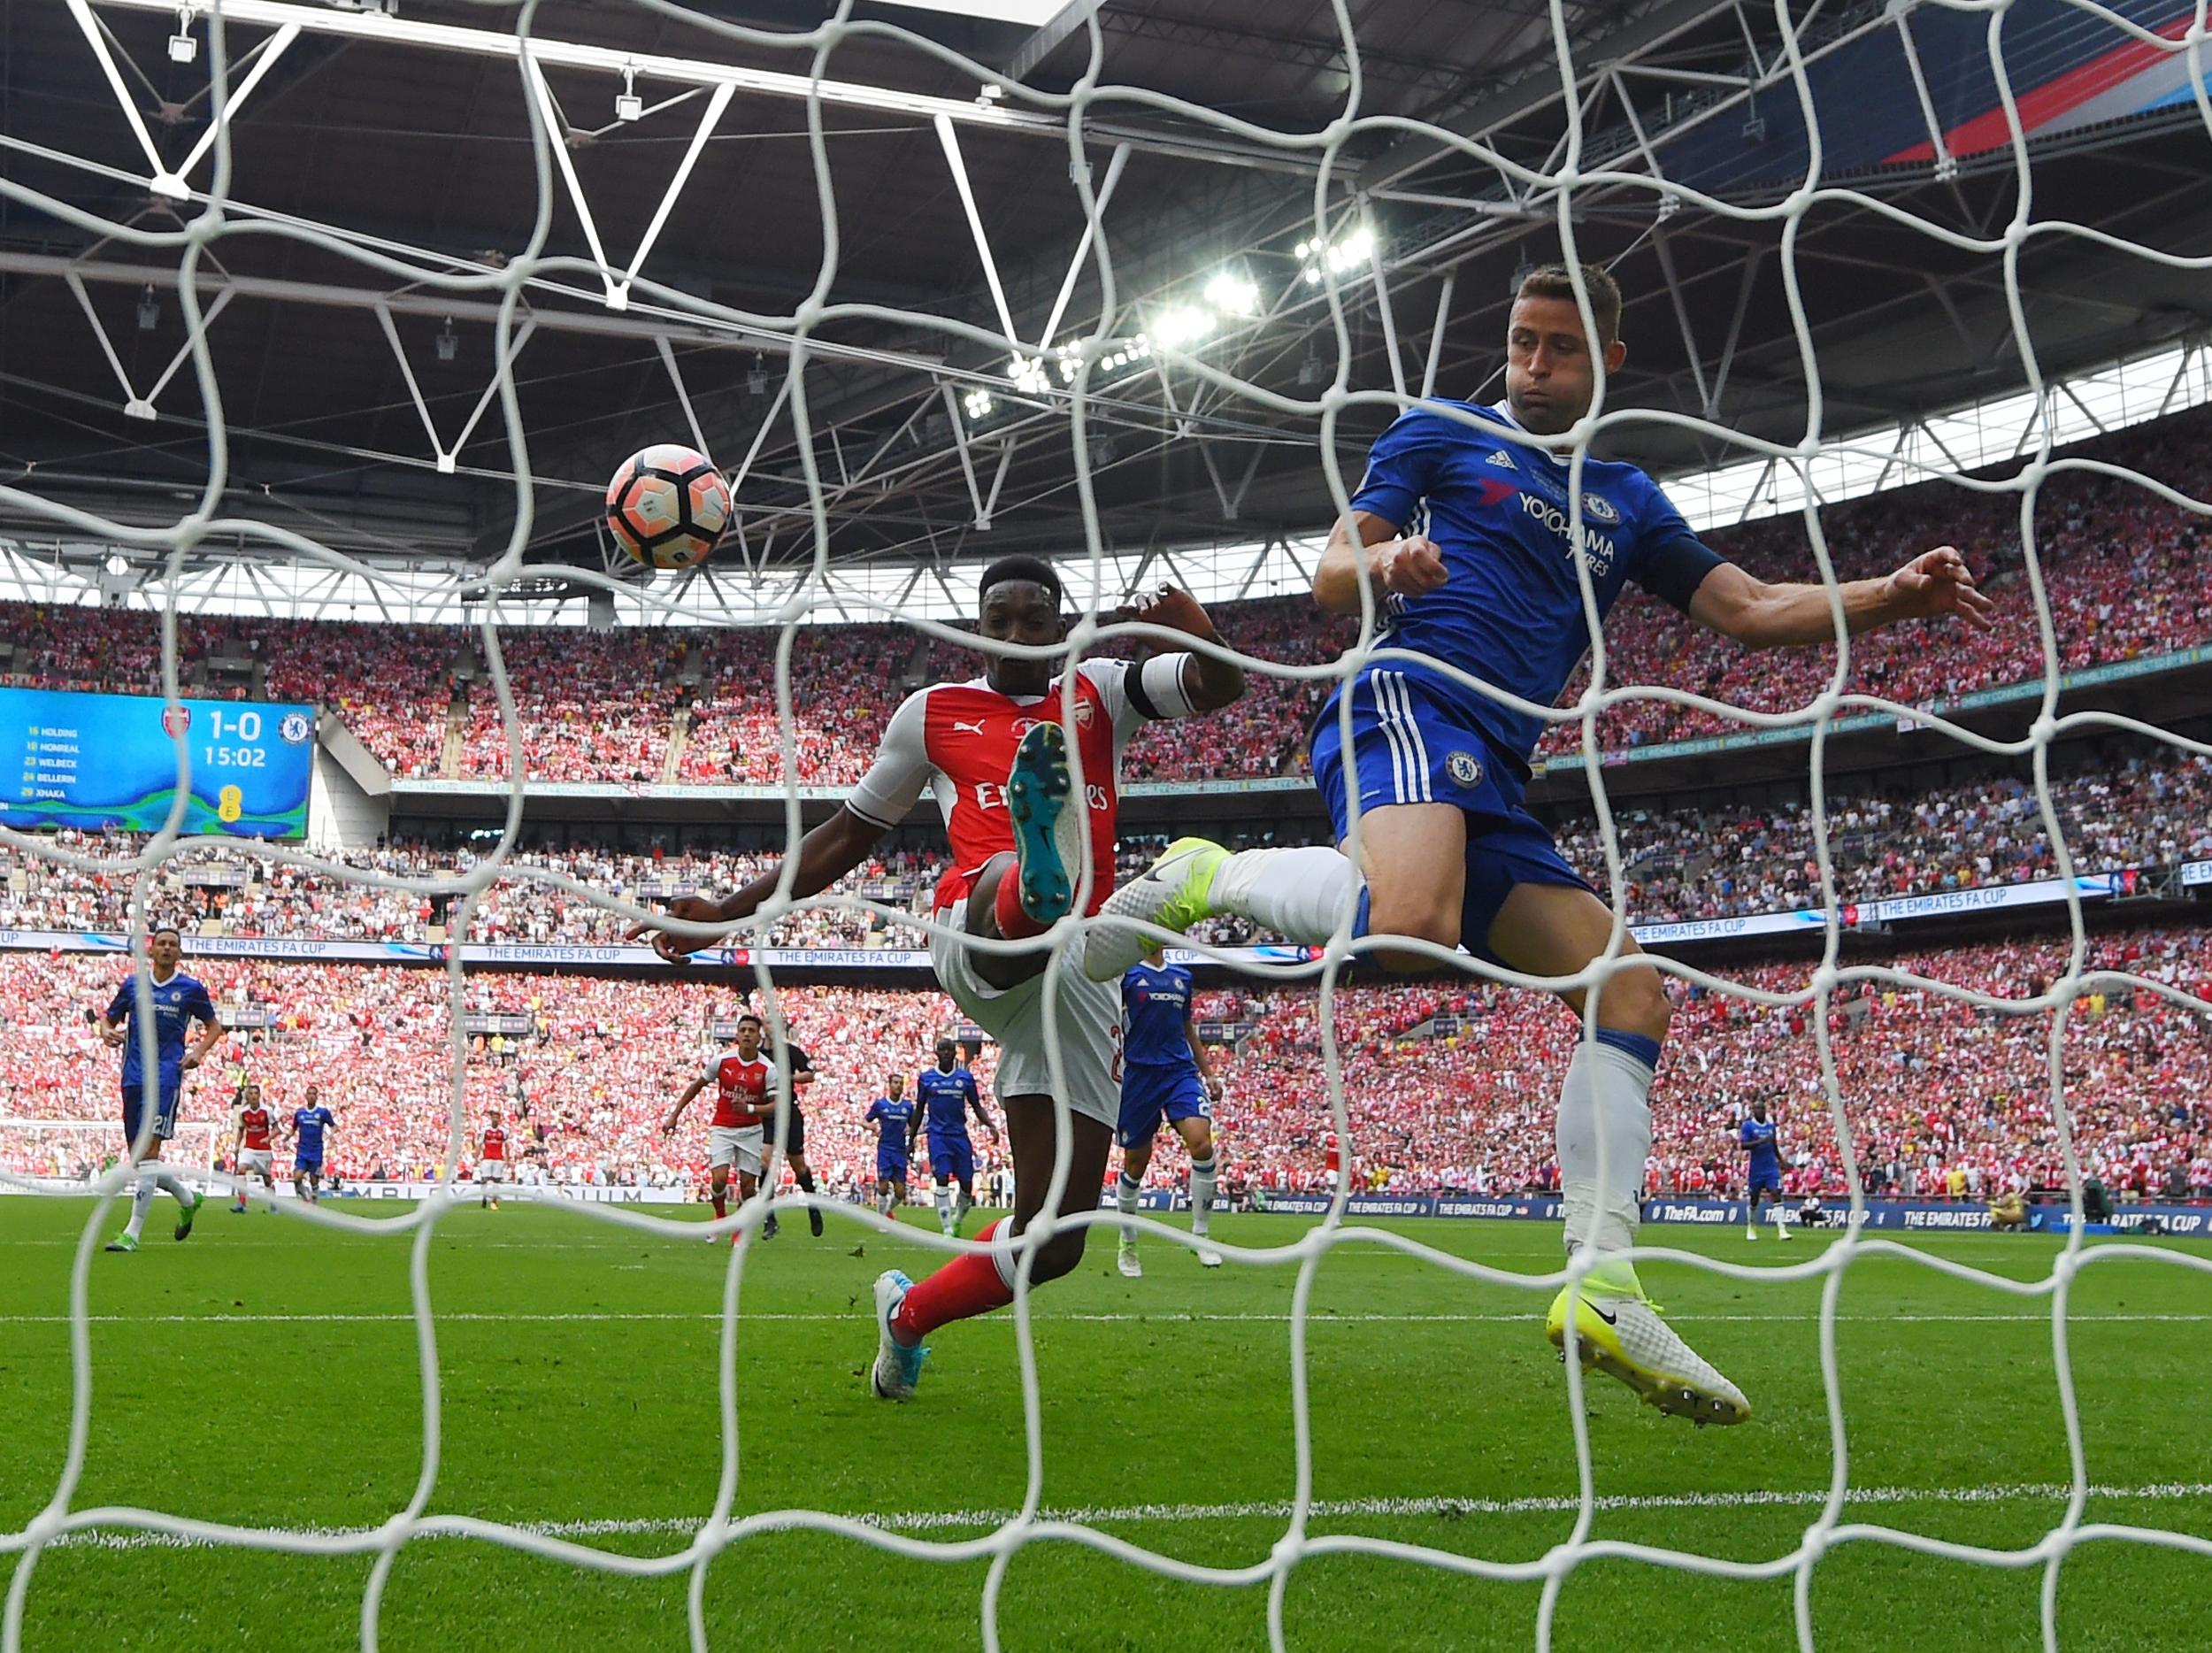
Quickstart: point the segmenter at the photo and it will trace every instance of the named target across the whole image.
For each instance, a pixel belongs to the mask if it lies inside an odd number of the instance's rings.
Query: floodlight
[[[434,341],[436,358],[440,362],[453,362],[457,355],[458,341],[454,330],[452,318],[447,317],[442,329]]]
[[[754,363],[746,378],[745,391],[749,396],[757,397],[766,394],[768,387],[768,376],[764,369],[764,359],[760,353],[756,353]]]
[[[179,32],[169,37],[167,43],[167,54],[171,62],[180,65],[188,65],[196,60],[198,47],[197,40],[180,27]]]
[[[1207,304],[1223,315],[1248,316],[1256,313],[1259,306],[1259,292],[1256,283],[1246,277],[1226,270],[1216,274],[1207,284],[1203,296]]]
[[[1202,339],[1213,331],[1216,325],[1216,316],[1206,310],[1193,305],[1177,305],[1163,312],[1155,319],[1151,331],[1164,344],[1171,349]]]
[[[152,284],[148,284],[144,288],[136,311],[137,324],[140,331],[152,332],[158,323],[160,311]]]

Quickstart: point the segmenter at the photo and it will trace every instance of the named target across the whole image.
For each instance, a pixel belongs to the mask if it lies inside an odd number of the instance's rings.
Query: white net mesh
[[[832,591],[828,530],[837,488],[819,473],[805,370],[874,326],[937,334],[947,350],[1013,355],[1015,388],[1064,414],[1097,590],[1112,582],[1092,490],[1094,452],[1087,421],[1104,361],[1131,346],[1118,300],[1107,200],[1121,184],[1125,142],[1099,178],[1085,162],[1086,144],[1135,113],[1169,117],[1238,147],[1240,165],[1269,150],[1314,178],[1312,234],[1318,248],[1372,223],[1333,194],[1345,146],[1377,133],[1405,132],[1454,147],[1506,183],[1514,201],[1554,213],[1564,254],[1576,258],[1578,197],[1624,191],[1663,215],[1678,211],[1780,227],[1781,276],[1801,349],[1807,421],[1800,442],[1747,439],[1699,418],[1605,406],[1603,386],[1572,450],[1578,478],[1591,442],[1610,428],[1660,419],[1809,477],[1811,466],[1837,452],[1800,285],[1795,239],[1809,213],[1843,198],[1913,233],[2001,262],[2013,323],[2011,345],[2031,388],[2042,391],[2018,265],[2032,247],[2068,238],[2185,273],[2212,270],[2212,258],[2121,240],[2083,223],[2038,220],[2035,177],[2007,69],[2004,4],[1956,8],[1987,12],[1987,50],[2018,179],[2010,220],[1989,234],[1971,234],[1916,216],[1879,196],[1824,184],[1823,119],[1799,47],[1802,20],[1777,7],[1778,81],[1800,103],[1809,152],[1801,185],[1757,206],[1701,192],[1646,172],[1611,169],[1586,151],[1569,18],[1556,0],[1549,14],[1567,128],[1544,165],[1531,165],[1445,129],[1393,116],[1363,116],[1361,65],[1349,7],[1333,5],[1350,87],[1340,116],[1321,131],[1286,135],[1224,111],[1112,84],[1102,74],[1104,39],[1090,23],[1091,70],[1064,96],[1016,85],[973,107],[829,79],[841,50],[866,39],[933,57],[977,81],[1000,84],[990,68],[885,24],[836,18],[802,35],[745,28],[649,0],[634,11],[683,20],[745,53],[787,54],[786,75],[536,42],[534,3],[511,17],[511,34],[235,0],[219,10],[188,4],[184,16],[205,15],[212,113],[204,141],[173,169],[161,159],[109,52],[94,3],[65,0],[103,63],[149,166],[121,177],[148,186],[183,214],[181,228],[114,221],[7,178],[0,191],[87,235],[176,258],[175,291],[189,322],[188,365],[209,417],[206,487],[194,509],[153,529],[105,519],[11,486],[0,495],[74,537],[157,549],[180,558],[211,540],[235,537],[375,582],[387,571],[348,558],[300,532],[224,513],[229,465],[216,363],[200,283],[228,237],[282,236],[447,303],[495,305],[496,371],[457,435],[449,437],[415,394],[440,470],[456,468],[457,454],[495,406],[515,476],[515,523],[504,554],[480,578],[495,600],[487,604],[480,635],[506,738],[511,800],[498,850],[462,878],[411,880],[322,861],[280,845],[255,844],[265,859],[381,888],[457,896],[451,929],[460,938],[507,868],[526,772],[518,716],[503,653],[497,592],[552,572],[638,599],[627,583],[527,559],[533,533],[530,433],[523,426],[512,371],[534,321],[525,313],[532,283],[603,291],[611,307],[652,305],[657,312],[787,342],[788,365],[775,395],[797,432],[816,552],[812,576],[777,611],[782,642],[775,659],[782,760],[787,775],[799,766],[791,656],[800,626],[858,601]],[[69,1276],[70,1358],[73,1375],[66,1462],[46,1505],[0,1551],[14,1557],[0,1648],[16,1653],[41,1558],[52,1546],[96,1529],[297,1555],[373,1556],[358,1641],[378,1646],[380,1615],[394,1564],[411,1542],[465,1534],[559,1563],[634,1576],[689,1574],[690,1638],[708,1645],[702,1603],[709,1568],[733,1543],[765,1530],[810,1529],[936,1563],[989,1558],[979,1619],[987,1648],[1000,1646],[999,1600],[1010,1565],[1029,1545],[1068,1541],[1174,1580],[1268,1587],[1268,1633],[1286,1646],[1285,1589],[1302,1563],[1341,1553],[1540,1584],[1534,1641],[1549,1646],[1564,1583],[1598,1558],[1630,1559],[1736,1580],[1793,1578],[1799,1644],[1814,1647],[1811,1588],[1816,1567],[1838,1545],[1867,1540],[1954,1561],[2042,1572],[2042,1637],[2055,1649],[2061,1566],[2082,1544],[2122,1540],[2212,1556],[2212,1543],[2179,1531],[2088,1522],[2093,1488],[2069,1352],[2068,1294],[2085,1269],[2116,1263],[2157,1265],[2212,1277],[2212,1263],[2193,1255],[2130,1244],[2085,1245],[2062,1057],[2069,1019],[2086,995],[2129,991],[2211,1015],[2212,1006],[2145,973],[2091,970],[2081,902],[2070,887],[2068,969],[2034,997],[2002,998],[1891,968],[1846,965],[1823,804],[1824,744],[1837,717],[1862,710],[1909,716],[1913,708],[1851,692],[1851,643],[1839,613],[1830,684],[1805,704],[1759,712],[1664,684],[1615,683],[1584,563],[1579,564],[1594,650],[1586,688],[1571,705],[1518,709],[1578,727],[1618,919],[1607,955],[1563,982],[1445,961],[1525,988],[1601,987],[1619,968],[1625,934],[1621,857],[1601,762],[1600,721],[1610,708],[1664,701],[1752,727],[1809,728],[1814,847],[1826,909],[1825,948],[1801,989],[1759,989],[1669,959],[1667,974],[1765,1004],[1809,1007],[1826,1101],[1856,1217],[1864,1190],[1832,1042],[1829,1011],[1838,989],[1864,981],[1914,989],[2008,1017],[2048,1018],[2048,1106],[2057,1126],[2076,1220],[2051,1272],[2027,1280],[1857,1234],[1790,1268],[1749,1268],[1658,1245],[1636,1254],[1760,1286],[1820,1281],[1819,1349],[1833,1469],[1797,1543],[1785,1553],[1735,1560],[1591,1536],[1601,1507],[1578,1367],[1566,1368],[1579,1495],[1566,1540],[1525,1562],[1340,1534],[1310,1534],[1331,1507],[1316,1499],[1308,1322],[1319,1267],[1348,1241],[1389,1249],[1492,1288],[1548,1295],[1566,1280],[1472,1262],[1346,1219],[1341,1179],[1332,1211],[1292,1247],[1223,1248],[1233,1265],[1294,1265],[1298,1275],[1288,1322],[1295,1491],[1263,1560],[1247,1568],[1201,1565],[1107,1533],[1114,1511],[1054,1512],[1044,1506],[1047,1447],[1026,1271],[1056,1224],[1040,1219],[1023,1240],[1023,1277],[1015,1298],[1027,1487],[1019,1505],[973,1536],[938,1538],[918,1518],[864,1519],[811,1509],[737,1516],[741,1408],[733,1365],[749,1248],[733,1252],[723,1288],[720,1364],[721,1474],[713,1511],[671,1553],[645,1558],[558,1534],[429,1511],[440,1477],[439,1319],[429,1297],[428,1249],[450,1198],[430,1198],[400,1221],[413,1231],[410,1288],[418,1337],[424,1447],[413,1495],[382,1526],[338,1533],[218,1526],[165,1511],[78,1504],[95,1396],[88,1339],[90,1268],[126,1171],[101,1180]],[[537,181],[536,226],[526,244],[508,250],[498,267],[458,268],[371,237],[338,235],[234,198],[228,113],[244,102],[301,27],[507,58],[528,111]],[[1837,1305],[1855,1261],[1877,1254],[1939,1272],[1991,1291],[2047,1302],[2070,1476],[2062,1518],[2035,1542],[2015,1550],[1965,1546],[1898,1527],[1847,1520],[1852,1445],[1845,1425]],[[828,303],[849,204],[834,191],[823,122],[826,106],[894,109],[935,124],[963,199],[969,199],[958,132],[965,122],[1064,134],[1074,165],[1063,182],[1057,160],[1039,164],[1079,203],[1087,229],[1075,257],[1090,259],[1102,299],[1088,332],[1063,333],[1074,273],[1034,336],[1021,328],[993,272],[998,327],[870,304]],[[788,314],[747,313],[657,283],[642,271],[647,253],[729,99],[738,91],[769,88],[804,97],[822,234],[822,258],[811,293]],[[708,97],[674,188],[626,265],[601,243],[564,139],[566,129],[541,65],[663,76]],[[1278,411],[1320,415],[1319,460],[1340,511],[1349,508],[1334,438],[1348,408],[1406,406],[1409,386],[1371,234],[1363,252],[1317,261],[1339,345],[1333,381],[1310,402],[1281,396],[1230,373],[1165,336],[1142,342],[1213,393]],[[2037,549],[2036,498],[2048,478],[2070,470],[2110,475],[2150,490],[2174,508],[2212,511],[2161,480],[2096,460],[2054,457],[2047,429],[2017,472],[1997,479],[1917,466],[1965,488],[2017,499],[2030,593],[2045,642],[2040,713],[2011,742],[1937,716],[1929,725],[1964,749],[2032,758],[2042,818],[2062,877],[2074,873],[2067,833],[2049,797],[2050,744],[2070,729],[2093,724],[2211,755],[2151,723],[2105,712],[2058,713],[2060,657]],[[142,957],[145,921],[157,874],[188,842],[181,804],[142,852],[123,860],[7,834],[22,852],[135,880],[134,952]],[[2202,4],[2178,27],[2147,27],[2133,16],[2078,4],[2139,49],[2185,65],[2186,90],[2211,131]],[[1388,388],[1353,389],[1347,291],[1377,297],[1395,381]],[[1322,962],[1324,1078],[1336,1131],[1350,1142],[1331,1006],[1352,949],[1344,934]],[[464,1158],[465,973],[457,950],[447,963],[454,1042],[449,1167]],[[1359,644],[1341,657],[1312,668],[1238,657],[1256,673],[1334,679],[1371,659],[1377,614],[1363,614]],[[895,919],[910,915],[849,896],[794,902],[786,888],[742,928],[763,934],[798,908],[839,907]],[[726,616],[697,584],[643,598],[663,618],[710,624]],[[1142,629],[1111,623],[1095,605],[1072,628],[1072,657]],[[577,207],[590,258],[549,252],[557,203]],[[289,1207],[287,1218],[342,1232],[391,1231],[328,1208]],[[526,874],[642,922],[654,915],[559,875]],[[982,454],[960,450],[980,519],[999,489]],[[656,1219],[612,1206],[577,1206],[578,1220],[657,1232]],[[173,611],[164,616],[162,683],[181,695]],[[276,29],[249,65],[227,32],[242,24]],[[1816,511],[1805,517],[1820,580],[1837,580]],[[765,965],[755,968],[778,1042],[786,1038]],[[1080,944],[1081,925],[1065,922],[1053,934],[1056,953]],[[159,396],[113,365],[133,405]],[[1189,1244],[1187,1232],[1140,1225],[1152,1240]],[[768,1211],[757,1203],[731,1220],[755,1231]],[[1571,535],[1582,531],[1581,489],[1571,484]],[[379,314],[404,371],[408,358],[387,311]],[[1051,1211],[1069,1173],[1064,1152],[1054,1168]],[[949,376],[945,405],[957,436],[964,428]],[[788,835],[800,831],[799,796],[788,792]],[[1050,1012],[1049,1057],[1056,1074],[1063,1055]],[[1497,691],[1459,671],[1452,675],[1494,698]],[[973,642],[941,626],[925,627],[947,642]],[[971,396],[987,396],[987,375],[968,380]],[[847,1212],[846,1220],[882,1227],[881,1219]]]

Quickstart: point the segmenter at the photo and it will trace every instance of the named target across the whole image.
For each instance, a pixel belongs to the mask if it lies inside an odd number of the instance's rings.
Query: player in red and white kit
[[[490,1113],[481,1140],[480,1156],[475,1170],[475,1179],[480,1193],[480,1208],[500,1209],[496,1188],[509,1180],[508,1137],[497,1111]]]
[[[234,1172],[242,1179],[257,1175],[269,1192],[269,1211],[274,1211],[273,1166],[273,1115],[264,1103],[258,1082],[249,1080],[241,1088],[239,1109],[234,1119]],[[229,1209],[233,1214],[244,1213],[248,1208],[245,1184],[242,1181],[235,1203]]]
[[[760,1017],[748,1011],[738,1020],[733,1045],[716,1056],[704,1073],[692,1080],[663,1121],[663,1134],[672,1134],[682,1113],[700,1091],[712,1086],[716,1100],[709,1130],[710,1196],[715,1219],[726,1217],[728,1176],[733,1165],[739,1173],[741,1203],[754,1196],[762,1170],[766,1126],[775,1116],[774,1066],[761,1048],[763,1025]],[[742,1235],[732,1235],[732,1244],[739,1243]]]
[[[890,719],[876,761],[837,813],[806,834],[796,850],[793,895],[815,895],[855,868],[929,789],[941,807],[954,857],[936,891],[932,960],[941,986],[1001,1047],[997,1084],[1015,1165],[1015,1215],[982,1229],[978,1240],[1012,1240],[1041,1213],[1057,1141],[1045,1031],[1046,948],[983,950],[967,939],[1016,942],[1038,936],[1074,907],[1083,819],[1089,820],[1091,885],[1086,913],[1094,913],[1113,887],[1119,757],[1128,737],[1145,722],[1217,709],[1242,694],[1244,675],[1235,664],[1196,653],[1156,654],[1143,663],[1087,659],[1064,681],[1048,655],[1018,657],[992,653],[980,680],[933,685],[911,694]],[[1095,1210],[1119,1105],[1112,1053],[1120,1016],[1118,984],[1091,981],[1074,947],[1054,973],[1056,1025],[1072,1129],[1062,1216]],[[875,1282],[879,1349],[871,1380],[879,1397],[907,1399],[920,1372],[923,1338],[938,1326],[1010,1303],[1018,1254],[1003,1246],[956,1257],[917,1285],[895,1269]],[[1042,558],[1016,555],[987,568],[979,590],[979,630],[985,640],[1048,650],[1064,639],[1060,577]],[[706,939],[692,926],[748,918],[777,889],[779,866],[719,902],[695,896],[675,903],[655,945],[677,963]],[[1202,608],[1185,592],[1165,588],[1132,618],[1210,641],[1217,635]],[[1087,1228],[1058,1231],[1036,1254],[1030,1279],[1039,1284],[1069,1272],[1083,1255]],[[1069,745],[1079,752],[1084,812],[1075,810]]]

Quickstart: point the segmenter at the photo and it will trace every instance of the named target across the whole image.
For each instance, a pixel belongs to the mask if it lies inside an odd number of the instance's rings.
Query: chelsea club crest
[[[1480,761],[1473,755],[1464,750],[1455,750],[1448,756],[1445,765],[1448,773],[1454,781],[1463,786],[1472,787],[1479,785],[1484,775]]]

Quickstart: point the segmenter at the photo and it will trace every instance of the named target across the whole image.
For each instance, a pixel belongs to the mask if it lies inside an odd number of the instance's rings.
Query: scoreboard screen
[[[151,832],[164,825],[177,792],[179,738],[189,752],[189,795],[180,830],[192,834],[223,834],[271,839],[303,837],[316,730],[311,706],[207,700],[182,700],[173,706],[159,697],[0,688],[0,822],[20,830],[67,827]]]

